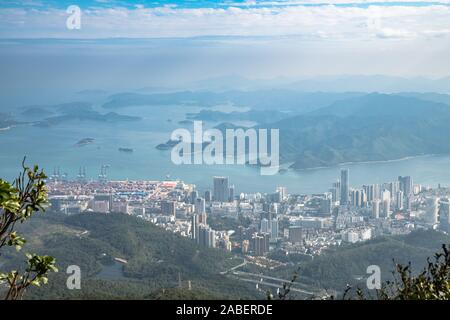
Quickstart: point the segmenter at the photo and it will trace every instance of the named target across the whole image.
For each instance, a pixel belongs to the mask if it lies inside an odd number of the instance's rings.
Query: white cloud
[[[315,5],[330,4],[340,5],[347,4],[353,4],[351,5],[360,4],[376,3],[383,4],[392,4],[405,3],[412,4],[410,3],[430,4],[434,4],[439,3],[446,4],[450,3],[450,0],[390,0],[326,0],[281,0],[277,1],[248,1],[237,3],[233,3],[234,6],[285,6],[306,5],[310,5],[317,4]],[[230,2],[222,2],[221,5],[230,5]]]
[[[92,7],[82,11],[82,29],[70,31],[65,28],[66,11],[56,9],[30,9],[8,8],[0,9],[0,38],[26,37],[56,37],[93,38],[116,37],[185,37],[208,36],[296,36],[315,39],[361,39],[435,37],[448,35],[450,27],[450,7],[442,5],[416,6],[398,5],[394,6],[344,7],[332,6],[291,6],[271,7],[269,1],[263,7],[259,1],[257,7],[189,8],[179,8],[170,5],[153,8],[149,8],[139,5],[132,9],[121,7],[102,8]],[[298,1],[287,1],[283,4],[296,4]],[[248,1],[245,5],[254,5],[254,1]],[[322,2],[318,0],[312,0],[307,3]],[[345,2],[340,0],[333,0],[334,3]]]

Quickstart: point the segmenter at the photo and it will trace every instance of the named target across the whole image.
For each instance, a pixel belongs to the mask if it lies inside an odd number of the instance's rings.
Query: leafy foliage
[[[68,290],[66,286],[67,275],[59,274],[51,274],[48,288],[33,288],[26,297],[33,299],[157,299],[182,298],[189,299],[202,291],[202,298],[241,299],[251,299],[264,297],[252,285],[233,280],[219,273],[241,263],[231,255],[219,249],[211,249],[200,247],[191,240],[165,230],[139,218],[122,214],[110,214],[88,213],[66,216],[49,210],[45,216],[34,216],[28,224],[22,226],[21,231],[29,234],[29,245],[34,250],[44,250],[58,260],[58,266],[63,269],[70,265],[78,265],[81,270],[81,290]],[[15,265],[18,261],[17,252],[11,251],[8,256],[8,261],[4,266]],[[114,258],[123,258],[129,263],[123,264],[115,262]],[[180,278],[182,288],[178,288]],[[191,290],[187,289],[191,281]]]
[[[326,252],[310,261],[300,265],[300,278],[303,283],[308,282],[319,288],[335,290],[342,293],[348,283],[353,287],[361,286],[367,275],[366,270],[368,266],[373,265],[379,266],[381,270],[381,278],[385,281],[392,281],[392,270],[395,266],[391,260],[395,258],[396,263],[404,265],[411,263],[411,268],[413,273],[418,273],[424,268],[427,258],[433,255],[437,247],[450,242],[450,237],[436,231],[430,230],[419,230],[403,236],[394,236],[377,238],[363,243],[348,245],[342,247],[332,248]],[[296,267],[283,272],[280,276],[289,277],[295,272]]]
[[[411,263],[405,265],[397,264],[394,273],[394,281],[387,281],[383,284],[381,289],[376,291],[376,298],[384,300],[450,300],[450,254],[446,245],[442,245],[442,252],[436,253],[433,260],[429,258],[427,260],[427,265],[419,274],[415,275],[412,270]],[[363,300],[372,297],[366,294],[359,288],[356,291],[356,297]],[[344,294],[344,299],[349,296],[352,287],[348,287]]]
[[[251,222],[250,218],[245,218],[247,217],[240,216],[236,219],[228,217],[214,216],[210,215],[208,218],[208,224],[212,229],[217,230],[237,230],[239,226],[247,227],[249,226]]]
[[[22,172],[12,185],[0,178],[0,249],[5,246],[15,247],[17,251],[21,250],[26,241],[23,237],[19,235],[15,229],[17,222],[23,223],[28,219],[36,212],[45,210],[44,207],[47,202],[47,193],[44,180],[47,176],[36,166],[31,169],[25,166],[24,161],[22,164],[23,168]],[[8,288],[6,292],[5,299],[13,300],[22,298],[26,290],[30,285],[39,286],[48,282],[48,273],[57,271],[54,258],[49,256],[42,256],[26,253],[27,265],[23,273],[17,270],[13,270],[6,273],[0,273],[0,284],[5,283]]]
[[[291,281],[284,284],[279,293],[275,296],[268,292],[268,299],[277,298],[283,300],[293,298],[291,287],[298,282],[305,284],[305,279],[316,282],[317,287],[332,289],[333,295],[327,290],[313,299],[336,299],[341,296],[344,300],[351,300],[355,299],[364,300],[370,299],[389,300],[450,300],[450,253],[447,245],[442,245],[442,251],[434,254],[434,259],[428,258],[438,243],[448,242],[450,238],[446,235],[432,230],[418,230],[407,235],[377,239],[365,243],[352,245],[330,251],[308,263],[297,266],[295,270],[291,270]],[[355,275],[363,275],[366,267],[373,264],[378,265],[382,270],[393,270],[388,265],[388,259],[391,263],[394,256],[394,269],[389,277],[382,273],[383,282],[379,290],[364,289],[363,281],[355,281]],[[342,296],[338,293],[339,287],[344,288]]]

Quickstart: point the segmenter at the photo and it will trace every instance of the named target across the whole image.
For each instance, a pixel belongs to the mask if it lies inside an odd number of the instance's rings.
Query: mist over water
[[[168,140],[172,130],[182,127],[192,130],[189,125],[182,125],[177,122],[185,119],[185,113],[199,111],[201,107],[191,106],[151,106],[147,107],[130,107],[119,110],[123,114],[140,116],[142,120],[129,123],[102,123],[86,121],[73,121],[46,128],[31,126],[19,126],[0,133],[0,149],[4,150],[0,155],[0,176],[12,180],[19,171],[22,158],[26,154],[28,164],[39,164],[50,175],[58,166],[61,173],[67,173],[69,179],[75,179],[80,167],[85,167],[89,178],[96,180],[102,165],[108,165],[108,178],[115,180],[146,180],[180,179],[196,185],[200,191],[212,188],[212,176],[229,176],[230,182],[235,185],[237,192],[273,192],[277,186],[286,186],[291,193],[320,193],[327,192],[333,182],[338,179],[340,166],[295,171],[291,170],[272,176],[262,176],[259,169],[240,165],[174,165],[170,158],[170,151],[157,150],[155,146]],[[396,180],[398,175],[412,175],[415,182],[436,187],[438,183],[450,185],[450,156],[422,156],[397,161],[348,164],[342,166],[350,169],[350,183],[355,187],[371,183],[379,183]],[[83,146],[74,146],[77,142],[85,138],[94,138],[94,143]],[[133,149],[132,153],[119,152],[120,147]],[[205,126],[212,126],[216,123],[205,123]]]
[[[323,74],[327,68],[316,61],[313,54],[318,44],[298,45],[293,51],[286,41],[282,47],[272,48],[264,41],[243,42],[220,39],[190,39],[128,40],[76,41],[54,40],[20,40],[0,43],[1,88],[0,93],[0,112],[19,114],[24,105],[60,103],[74,101],[93,102],[96,110],[102,113],[110,112],[100,107],[110,95],[133,89],[146,93],[164,90],[186,90],[196,88],[189,85],[200,79],[227,74],[239,73],[253,78],[287,76],[305,76],[312,73]],[[30,164],[39,164],[50,174],[58,167],[74,180],[80,167],[86,167],[89,178],[96,179],[102,165],[109,165],[108,173],[109,179],[180,179],[197,185],[200,190],[211,188],[213,175],[228,175],[237,192],[273,192],[277,186],[286,186],[291,193],[326,192],[339,175],[339,167],[292,171],[272,176],[260,176],[259,169],[237,165],[210,166],[200,165],[174,165],[170,160],[170,152],[154,149],[158,144],[166,142],[174,129],[182,127],[178,122],[186,119],[186,113],[201,111],[202,106],[154,106],[120,108],[117,113],[140,116],[143,120],[136,122],[103,123],[84,121],[72,121],[45,128],[22,125],[0,133],[0,176],[11,179],[19,172],[21,159],[26,155]],[[449,156],[433,156],[383,163],[365,163],[346,165],[350,170],[351,186],[395,180],[398,175],[412,175],[417,183],[428,185],[450,184]],[[370,73],[369,64],[362,62],[352,70],[345,49],[332,42],[319,45],[321,54],[332,54],[348,72]],[[219,105],[209,109],[222,112],[249,111],[246,106]],[[371,47],[370,55],[364,56],[369,60],[381,60],[383,56]],[[80,147],[73,146],[83,138],[93,138],[95,143]],[[274,87],[287,82],[286,78],[265,82]],[[80,90],[100,90],[99,94],[79,94]],[[133,153],[118,152],[119,147],[133,149]],[[221,81],[215,80],[219,83],[203,82],[221,88]],[[255,125],[249,121],[236,124]],[[273,107],[283,110],[283,105]],[[337,74],[344,70],[332,70]],[[347,86],[359,84],[354,81]],[[421,87],[415,81],[414,86]],[[218,123],[207,123],[212,126]]]

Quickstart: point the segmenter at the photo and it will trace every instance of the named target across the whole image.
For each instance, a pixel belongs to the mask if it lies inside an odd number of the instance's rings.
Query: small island
[[[78,147],[86,146],[86,145],[94,143],[95,139],[91,138],[84,138],[79,141],[73,146]]]
[[[15,125],[18,124],[12,117],[6,114],[0,112],[0,131],[6,131],[10,129]]]
[[[119,152],[130,153],[132,153],[134,150],[132,148],[128,148],[120,147],[118,148]]]
[[[180,140],[175,140],[169,139],[166,143],[162,143],[156,146],[156,149],[161,150],[168,150],[175,146],[182,141]]]
[[[156,149],[166,151],[164,150],[169,150],[181,142],[183,141],[181,140],[169,140],[165,143],[162,143],[156,146]],[[195,145],[201,145],[201,148],[202,150],[212,142],[210,142],[206,141],[199,144],[191,142],[191,150],[193,150],[195,149]]]
[[[193,121],[191,120],[182,120],[178,122],[178,124],[183,125],[192,125],[193,123]]]

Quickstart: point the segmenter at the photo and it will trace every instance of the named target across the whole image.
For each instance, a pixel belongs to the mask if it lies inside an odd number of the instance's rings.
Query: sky
[[[1,0],[0,5],[0,38],[99,38],[122,37],[141,38],[223,36],[295,36],[307,39],[341,39],[400,38],[407,39],[448,37],[450,33],[450,0],[432,1],[331,0],[237,1],[226,0],[220,1],[203,0],[197,1],[165,1],[73,0],[31,1]],[[65,10],[71,5],[77,5],[81,10],[81,30],[67,30],[65,21],[69,15]]]
[[[0,80],[2,84],[0,96],[17,95],[22,92],[66,91],[72,90],[136,87],[181,84],[189,81],[234,74],[250,78],[268,78],[286,77],[291,79],[346,74],[381,74],[412,78],[417,77],[440,78],[450,75],[450,0],[433,1],[335,0],[275,0],[257,1],[213,0],[169,1],[71,0],[32,1],[0,0]],[[66,23],[70,15],[66,10],[73,4],[81,9],[80,29],[68,29]]]

